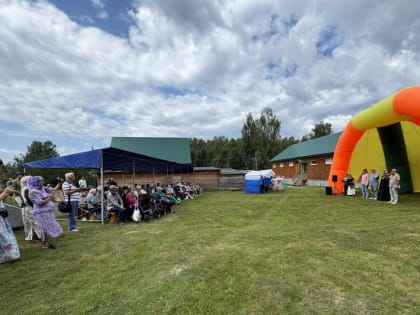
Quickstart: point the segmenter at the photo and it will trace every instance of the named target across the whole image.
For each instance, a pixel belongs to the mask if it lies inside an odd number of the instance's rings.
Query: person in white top
[[[389,178],[389,187],[391,199],[389,203],[392,204],[397,204],[398,200],[398,191],[400,188],[400,176],[396,168],[393,168],[390,173]]]
[[[62,185],[62,189],[65,197],[65,202],[67,202],[70,195],[70,204],[72,205],[72,209],[68,215],[68,230],[70,231],[77,232],[78,230],[76,224],[76,216],[78,207],[78,203],[80,199],[80,188],[76,187],[74,183],[75,181],[75,176],[73,172],[65,174],[65,181]]]
[[[87,182],[85,178],[85,177],[82,176],[78,182],[79,186],[79,188],[84,189],[88,188],[87,187]]]

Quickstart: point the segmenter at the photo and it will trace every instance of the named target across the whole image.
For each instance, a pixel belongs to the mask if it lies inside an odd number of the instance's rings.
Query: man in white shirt
[[[68,215],[68,230],[74,232],[78,232],[76,224],[76,216],[78,207],[78,203],[80,199],[80,188],[77,188],[74,183],[76,179],[74,173],[65,173],[65,181],[62,185],[62,189],[64,194],[64,201],[67,202],[70,195],[70,202],[72,209]]]

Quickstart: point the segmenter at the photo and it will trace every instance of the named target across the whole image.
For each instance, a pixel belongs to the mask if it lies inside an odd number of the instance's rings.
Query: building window
[[[293,167],[294,163],[293,165],[293,161],[289,161],[289,167]]]
[[[324,164],[331,165],[333,160],[331,159],[326,159],[325,162],[326,163]]]
[[[317,161],[315,160],[311,160],[311,165],[317,165]]]
[[[280,168],[284,168],[284,163],[282,161],[279,165]]]

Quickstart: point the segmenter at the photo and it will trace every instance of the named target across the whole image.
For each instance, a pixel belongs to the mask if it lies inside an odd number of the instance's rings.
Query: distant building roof
[[[192,169],[196,172],[205,171],[218,171],[223,175],[244,175],[249,171],[245,170],[240,170],[229,168],[218,168],[211,166],[207,167],[195,167]]]
[[[120,149],[145,155],[152,157],[183,164],[191,164],[191,155],[188,138],[178,138],[142,137],[112,137],[111,143],[111,147]]]
[[[290,146],[269,161],[273,162],[296,159],[299,158],[312,157],[325,155],[334,153],[337,141],[341,134],[341,132],[325,136],[302,142],[297,143]]]
[[[244,170],[240,170],[228,168],[222,168],[221,170],[221,174],[226,175],[244,175],[249,171]]]
[[[212,167],[213,166],[209,166],[207,167],[195,167],[193,168],[195,172],[196,171],[220,171],[220,168]]]

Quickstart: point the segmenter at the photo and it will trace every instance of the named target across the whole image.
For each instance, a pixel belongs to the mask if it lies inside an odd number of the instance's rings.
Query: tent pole
[[[135,171],[135,160],[133,160],[133,168],[132,175],[133,173],[132,180],[132,191],[134,191],[135,187],[135,174],[136,176]]]
[[[101,194],[101,223],[104,224],[104,177],[103,158],[103,152],[101,149],[101,159],[100,172],[100,176]]]

